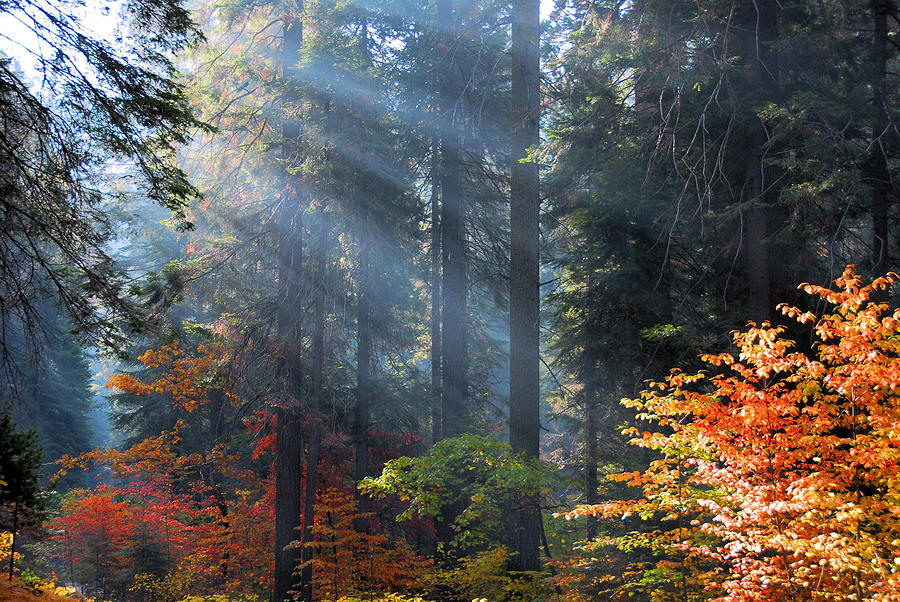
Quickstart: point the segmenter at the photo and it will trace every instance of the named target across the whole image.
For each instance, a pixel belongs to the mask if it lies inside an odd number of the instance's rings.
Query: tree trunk
[[[466,387],[465,367],[466,345],[466,302],[465,215],[462,195],[460,137],[454,113],[462,90],[457,72],[458,68],[453,58],[456,41],[456,20],[452,0],[440,0],[438,4],[438,25],[447,29],[441,33],[443,60],[440,78],[441,119],[442,129],[440,167],[441,212],[442,300],[442,361],[441,420],[443,437],[456,437],[464,432],[465,391]]]
[[[889,268],[888,221],[891,187],[891,181],[887,163],[887,142],[890,126],[886,95],[888,29],[887,25],[890,8],[890,0],[872,0],[871,7],[874,24],[873,55],[873,65],[875,72],[873,82],[873,100],[875,116],[872,125],[872,139],[870,155],[872,191],[871,207],[873,236],[872,241],[872,254],[873,272],[875,276],[883,275]]]
[[[372,257],[373,245],[376,238],[372,231],[373,221],[371,212],[363,205],[359,238],[357,277],[358,286],[357,313],[357,386],[354,425],[355,459],[354,480],[358,483],[370,474],[369,447],[369,436],[372,394],[372,356],[371,311],[374,292],[372,271],[373,267]],[[364,515],[369,511],[369,498],[356,489],[357,512],[361,515],[354,520],[354,529],[361,533],[368,532],[369,528],[368,518]],[[368,46],[368,23],[365,17],[361,20],[358,46],[362,62],[368,69],[372,64]],[[360,188],[363,202],[377,202],[364,173]]]
[[[636,69],[634,75],[634,113],[643,117],[652,115],[655,109],[656,100],[650,85],[651,72],[646,68]],[[633,46],[638,47],[654,34],[648,24],[649,13],[645,13],[644,0],[632,0],[629,14],[634,15]],[[614,18],[618,20],[620,16],[617,8]]]
[[[539,139],[540,93],[539,48],[539,0],[515,0],[512,11],[512,100],[511,105],[512,131],[510,198],[511,251],[510,284],[510,441],[513,452],[532,458],[538,458],[540,432],[539,331],[540,315],[539,249],[540,245],[539,217],[540,201],[538,164],[530,161],[524,162],[529,148],[538,145]],[[517,517],[513,518],[511,570],[531,571],[540,569],[539,542],[541,523],[539,499],[532,493],[522,491]]]
[[[290,546],[297,538],[297,529],[301,527],[301,452],[301,414],[295,406],[279,407],[276,411],[275,477],[275,576],[273,600],[279,602],[292,599],[288,593],[294,586],[293,572],[300,562],[299,549]]]
[[[286,175],[285,193],[278,212],[278,267],[279,277],[278,334],[282,351],[279,369],[279,397],[276,413],[275,476],[275,571],[272,601],[279,602],[290,599],[289,593],[293,585],[293,573],[300,561],[299,550],[291,545],[301,524],[301,504],[302,464],[301,427],[302,369],[300,364],[302,339],[300,314],[302,310],[301,279],[302,257],[301,191],[296,176]],[[297,81],[297,69],[302,41],[302,22],[298,15],[287,15],[284,20],[284,35],[281,61],[284,79],[290,84]],[[300,135],[299,122],[285,118],[282,125],[283,157],[289,164],[296,163],[296,144]]]
[[[775,180],[772,169],[764,163],[767,135],[763,124],[754,116],[751,122],[748,138],[745,199],[750,202],[745,231],[747,268],[750,300],[749,309],[751,319],[758,322],[772,318],[774,308],[772,303],[773,255],[773,240],[769,213],[777,194],[774,184]],[[745,64],[749,67],[751,92],[757,100],[748,108],[757,112],[763,103],[775,101],[777,88],[777,68],[771,48],[773,42],[777,40],[778,0],[742,0],[738,16]]]
[[[438,156],[438,144],[434,144],[432,148],[431,191],[431,241],[430,245],[431,263],[431,386],[432,424],[432,444],[440,440],[442,436],[441,397],[441,246],[441,239],[439,194],[440,188],[438,178],[440,167]]]
[[[591,505],[599,503],[598,489],[599,485],[598,476],[599,452],[598,438],[599,434],[600,408],[596,398],[596,393],[592,377],[586,376],[584,386],[585,420],[584,442],[585,446],[585,503]],[[588,515],[586,525],[586,539],[591,540],[597,537],[599,520],[595,517]]]
[[[321,421],[321,402],[323,393],[325,348],[324,341],[325,313],[325,271],[328,254],[328,238],[329,229],[323,218],[318,221],[318,234],[316,246],[317,262],[313,277],[314,297],[314,312],[309,423],[309,440],[306,464],[307,468],[303,512],[303,524],[302,543],[309,544],[313,539],[312,527],[314,523],[317,488],[317,472],[320,453]],[[313,601],[313,573],[311,563],[314,553],[311,545],[303,545],[301,556],[304,565],[300,577],[300,588],[302,599],[308,602]],[[325,213],[321,210],[320,217]]]
[[[224,388],[212,388],[208,394],[209,402],[208,406],[209,412],[209,429],[206,435],[208,440],[207,449],[213,449],[216,445],[224,440],[226,429],[226,412],[227,398]],[[219,511],[219,518],[217,522],[226,534],[230,532],[230,523],[228,519],[228,506],[221,488],[221,475],[218,470],[205,471],[202,476],[205,484],[210,488],[212,497],[216,500],[216,505]],[[227,579],[229,573],[230,553],[225,549],[219,569],[223,579]],[[167,545],[169,540],[168,533],[168,522],[166,522],[167,532]]]
[[[355,448],[355,457],[354,480],[358,482],[369,475],[369,431],[370,403],[372,395],[371,380],[371,350],[372,346],[370,322],[371,280],[370,236],[367,230],[361,234],[358,256],[357,278],[358,282],[357,315],[357,367],[356,372],[357,384],[353,431]],[[368,498],[357,491],[358,513],[363,514],[368,511]],[[360,532],[366,532],[369,521],[361,517],[354,520],[354,528]],[[364,219],[364,229],[369,228],[369,219]]]
[[[750,300],[749,310],[751,319],[757,322],[770,319],[771,313],[770,274],[768,256],[768,231],[767,208],[764,204],[763,191],[764,181],[759,155],[755,154],[748,162],[747,185],[748,195],[751,203],[747,215],[747,224],[746,231],[748,280]]]
[[[208,435],[210,443],[208,448],[212,448],[217,444],[222,442],[226,432],[226,424],[227,420],[226,416],[227,398],[224,388],[212,388],[209,393],[209,415],[210,427]]]

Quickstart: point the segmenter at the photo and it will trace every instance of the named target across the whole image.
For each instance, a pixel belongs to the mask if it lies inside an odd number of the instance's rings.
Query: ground
[[[83,597],[71,594],[67,596],[72,588],[65,588],[42,585],[37,587],[33,587],[23,582],[15,576],[10,583],[4,574],[0,579],[0,600],[7,602],[71,602],[75,599],[80,600],[86,600]]]

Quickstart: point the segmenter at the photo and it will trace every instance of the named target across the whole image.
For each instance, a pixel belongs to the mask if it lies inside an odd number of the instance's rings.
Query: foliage
[[[142,602],[167,602],[171,600],[207,599],[205,596],[190,596],[191,590],[197,589],[198,581],[198,574],[180,567],[160,577],[149,573],[141,573],[134,576],[130,591],[139,594]],[[252,595],[246,598],[240,595],[240,599],[255,601],[258,597]],[[221,596],[222,599],[235,600],[230,596]],[[208,598],[215,599],[215,595]]]
[[[616,401],[639,392],[645,379],[661,380],[672,365],[695,371],[699,352],[722,349],[730,342],[729,332],[751,321],[786,322],[774,313],[775,300],[805,304],[794,283],[831,281],[846,262],[857,261],[865,272],[872,265],[866,258],[884,243],[873,206],[877,179],[867,154],[883,155],[890,166],[891,198],[896,198],[897,77],[893,70],[880,82],[889,99],[885,108],[876,101],[879,79],[873,66],[874,12],[880,5],[896,16],[896,2],[755,2],[672,0],[595,0],[556,5],[547,34],[547,138],[540,150],[546,162],[547,213],[553,216],[548,257],[559,280],[546,304],[551,311],[551,343],[560,392],[557,417],[568,428],[561,447],[571,469],[584,474],[586,503],[596,503],[613,492],[598,493],[597,471],[641,470],[651,457],[644,450],[629,450],[614,428],[632,423],[633,413]],[[896,261],[896,232],[891,225],[890,248],[883,261]],[[886,64],[895,65],[898,48],[887,41]],[[587,520],[586,530],[593,533],[598,523]],[[583,447],[572,450],[572,434]]]
[[[431,586],[434,591],[441,592],[441,599],[468,600],[506,600],[539,601],[550,594],[543,574],[529,572],[513,574],[509,572],[509,554],[505,547],[499,546],[462,557],[457,565],[437,569],[431,579]]]
[[[182,3],[139,0],[122,4],[123,25],[116,45],[91,33],[67,2],[37,2],[26,0],[0,4],[0,15],[29,33],[15,40],[34,67],[31,79],[19,71],[10,59],[0,56],[0,157],[5,168],[0,176],[3,228],[0,238],[0,293],[5,301],[0,308],[0,322],[23,324],[27,341],[34,344],[40,340],[41,326],[36,308],[40,301],[50,298],[66,311],[74,327],[98,344],[122,343],[123,330],[147,326],[127,290],[127,280],[117,267],[105,243],[113,235],[106,202],[114,196],[110,180],[124,179],[123,188],[138,188],[151,199],[183,216],[185,204],[198,195],[175,160],[176,146],[186,141],[190,130],[204,127],[192,115],[172,62],[172,54],[197,41],[198,33]],[[2,368],[13,375],[21,358],[1,352]]]
[[[96,491],[73,490],[62,500],[59,516],[49,526],[55,533],[51,538],[57,558],[68,567],[70,580],[93,584],[98,592],[105,594],[111,592],[115,585],[126,579],[127,561],[126,551],[134,534],[133,510],[126,502],[116,500],[115,492],[106,487],[98,487]]]
[[[509,445],[491,437],[465,434],[461,437],[440,440],[426,455],[417,458],[403,457],[388,461],[379,477],[365,479],[359,486],[367,494],[379,496],[394,495],[410,505],[398,518],[402,520],[417,516],[441,517],[449,506],[459,507],[452,524],[455,534],[452,544],[460,551],[485,549],[505,536],[506,516],[514,499],[518,499],[518,492],[527,491],[546,496],[558,479],[558,474],[550,464],[512,454]]]
[[[231,392],[212,388],[211,372],[219,356],[202,345],[195,355],[187,353],[175,342],[141,355],[141,363],[159,369],[158,378],[148,383],[128,375],[113,375],[111,385],[136,396],[157,395],[164,398],[178,417],[171,428],[123,450],[97,449],[74,458],[65,456],[60,462],[61,472],[107,466],[118,485],[101,484],[91,491],[78,491],[67,497],[50,527],[53,531],[54,555],[78,575],[70,575],[105,595],[114,592],[123,597],[129,591],[168,600],[205,592],[212,586],[230,595],[258,594],[268,587],[270,564],[265,557],[271,548],[272,479],[255,465],[265,449],[250,449],[244,455],[225,440],[217,441],[204,430],[216,428],[215,421],[193,420],[195,414],[204,412],[215,392],[221,393],[221,405],[239,402]],[[246,420],[245,427],[254,432],[267,428],[267,421],[254,418]],[[213,439],[209,448],[197,444]],[[186,449],[182,442],[194,440]]]
[[[548,465],[514,456],[499,440],[471,435],[437,442],[426,456],[397,458],[399,433],[408,456],[447,433],[502,431],[507,417],[508,325],[509,197],[511,22],[519,4],[496,0],[200,1],[192,6],[208,40],[180,62],[190,71],[190,100],[175,77],[175,53],[201,37],[180,1],[147,0],[112,3],[140,27],[119,31],[123,46],[93,38],[63,0],[0,0],[0,10],[44,38],[34,86],[3,57],[0,66],[0,350],[2,399],[31,396],[45,432],[66,431],[49,442],[69,474],[100,467],[105,484],[67,494],[50,528],[56,567],[103,598],[150,601],[285,598],[293,580],[301,597],[404,599],[393,592],[468,599],[547,599],[546,573],[508,574],[519,533],[509,517],[563,492],[584,501],[587,520],[548,529],[544,552],[562,557],[556,586],[568,599],[747,599],[890,598],[895,572],[896,467],[893,404],[894,315],[879,314],[872,345],[843,349],[844,326],[859,323],[869,306],[842,310],[845,292],[810,288],[840,307],[822,318],[814,353],[798,325],[754,327],[736,338],[744,355],[706,355],[710,369],[694,377],[699,349],[721,350],[737,325],[771,316],[775,296],[795,304],[793,282],[830,280],[845,257],[869,256],[880,267],[897,257],[897,4],[889,1],[584,0],[547,2],[540,125],[548,134],[528,155],[543,169],[542,255],[551,271],[541,292],[550,374],[558,387],[542,452],[585,483],[575,494]],[[87,364],[69,329],[106,344],[123,342],[123,328],[149,325],[133,298],[140,296],[169,332],[132,342],[140,365],[110,379],[118,448],[84,451]],[[673,365],[683,368],[639,401],[617,404]],[[657,421],[656,432],[615,432],[638,414]],[[149,199],[119,204],[114,189],[145,192]],[[280,559],[277,592],[272,590],[272,550]],[[35,351],[40,331],[54,349]],[[192,127],[202,130],[195,144],[185,145]],[[592,541],[573,545],[583,527]],[[202,127],[190,107],[217,127]],[[601,475],[626,471],[605,486]]]
[[[78,594],[76,587],[60,585],[53,583],[57,576],[53,575],[53,580],[42,579],[26,568],[21,571],[19,576],[14,578],[10,581],[6,579],[0,579],[0,599],[9,602],[33,602],[38,599],[44,602],[72,602],[72,599],[92,602]],[[8,551],[13,536],[9,533],[0,533],[0,563],[8,562]]]
[[[221,594],[211,594],[204,596],[190,596],[181,599],[177,602],[259,602],[260,597],[254,594],[249,594],[238,596],[228,596]]]
[[[636,530],[589,545],[591,554],[609,544],[625,551],[649,550],[653,560],[629,567],[610,584],[612,590],[653,599],[794,600],[864,599],[898,600],[900,555],[895,542],[900,538],[897,425],[900,420],[900,310],[890,312],[886,304],[875,301],[897,276],[889,275],[866,285],[850,266],[836,282],[837,290],[806,284],[802,289],[834,307],[819,316],[785,305],[781,311],[801,324],[813,324],[814,349],[807,353],[782,335],[785,329],[764,323],[733,335],[740,354],[721,353],[702,357],[710,369],[692,375],[676,371],[636,399],[622,401],[657,426],[648,432],[629,429],[634,444],[660,453],[647,470],[613,476],[643,490],[643,498],[575,508],[566,517],[593,516],[648,521],[659,526],[653,531]]]
[[[216,354],[204,345],[199,346],[195,357],[187,356],[180,347],[177,340],[154,350],[148,350],[136,359],[141,363],[150,368],[166,367],[166,371],[161,377],[150,383],[145,383],[128,374],[114,374],[110,376],[107,386],[138,396],[154,393],[167,395],[176,409],[188,413],[195,410],[208,392],[207,384]]]
[[[414,591],[422,589],[423,574],[430,566],[430,561],[419,555],[403,540],[392,541],[383,533],[359,531],[353,525],[360,518],[372,519],[371,515],[361,515],[356,509],[356,502],[351,492],[328,488],[317,497],[316,512],[316,521],[312,529],[314,539],[305,545],[315,550],[312,559],[308,562],[312,565],[317,598],[330,597],[334,599],[347,595],[365,593],[369,595],[395,591]]]
[[[7,566],[9,561],[9,557],[12,545],[13,537],[13,533],[6,531],[0,531],[0,567]],[[14,560],[15,564],[19,562],[21,558],[21,554],[15,551],[16,557]]]
[[[40,486],[41,466],[43,455],[37,443],[37,434],[34,430],[18,431],[8,414],[3,414],[0,418],[0,520],[3,528],[12,532],[11,546],[15,544],[17,532],[24,528],[35,527],[45,518],[47,499],[46,491]],[[8,575],[12,576],[13,567],[11,562]]]
[[[370,596],[367,596],[363,598],[358,598],[354,596],[339,598],[334,602],[426,602],[425,598],[421,598],[417,596],[408,596],[401,594],[385,594],[374,598]]]

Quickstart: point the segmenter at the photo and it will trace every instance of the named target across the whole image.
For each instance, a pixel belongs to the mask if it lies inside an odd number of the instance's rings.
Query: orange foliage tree
[[[416,553],[403,538],[392,540],[374,528],[369,532],[354,529],[354,521],[362,517],[371,522],[376,518],[371,514],[359,514],[353,492],[336,488],[328,488],[319,497],[313,529],[313,540],[303,545],[313,548],[315,552],[310,561],[314,572],[315,599],[339,599],[344,596],[363,593],[370,594],[420,590],[422,577],[431,565],[431,561]]]
[[[115,588],[127,564],[127,550],[134,533],[133,509],[128,503],[116,499],[116,491],[100,485],[93,491],[77,490],[69,493],[63,501],[59,516],[51,525],[55,533],[52,539],[57,558],[63,562],[69,581],[92,584],[96,590],[105,595]]]
[[[733,335],[740,353],[702,356],[710,370],[690,375],[676,371],[636,399],[622,401],[657,428],[643,432],[630,428],[633,444],[659,452],[647,471],[621,474],[612,477],[643,489],[641,498],[575,508],[566,518],[591,515],[646,527],[588,544],[586,557],[596,562],[613,547],[643,554],[644,562],[632,563],[616,575],[597,578],[592,585],[611,597],[633,595],[653,600],[712,599],[730,601],[833,600],[900,600],[900,310],[891,312],[886,304],[873,301],[873,297],[894,282],[894,274],[865,285],[850,265],[836,282],[837,290],[810,285],[800,287],[832,307],[820,316],[785,306],[782,313],[812,328],[814,344],[808,354],[784,336],[785,329],[765,323]]]
[[[238,398],[212,378],[219,360],[214,350],[200,345],[196,354],[185,352],[177,342],[143,353],[138,360],[157,374],[151,382],[126,374],[111,375],[108,386],[136,396],[164,396],[170,405],[173,426],[124,450],[100,449],[60,460],[60,474],[76,469],[90,470],[100,465],[110,470],[110,483],[89,492],[78,492],[62,509],[62,515],[53,523],[55,556],[72,567],[83,567],[72,575],[102,594],[114,593],[120,599],[179,599],[190,594],[267,595],[271,587],[274,510],[274,486],[271,457],[274,450],[274,414],[265,410],[240,413],[247,435],[225,437],[210,446],[210,433],[200,432],[221,417],[197,415],[210,410],[213,391],[236,406]],[[343,434],[326,433],[322,461],[331,469],[320,474],[319,487],[323,492],[318,501],[312,541],[305,544],[315,552],[311,561],[317,594],[338,596],[417,589],[430,563],[414,552],[402,536],[391,536],[378,532],[385,521],[390,521],[391,509],[373,500],[374,513],[359,515],[349,481],[350,461],[339,451],[349,448]],[[84,548],[83,541],[91,541],[94,522],[82,519],[103,503],[117,507],[118,543]],[[369,433],[377,455],[398,455],[387,433]],[[112,576],[101,582],[85,569],[90,562],[101,563]],[[371,531],[361,532],[354,528],[354,520],[365,517]],[[401,445],[412,446],[415,438],[409,434]]]
[[[116,568],[121,577],[114,580],[120,596],[131,586],[130,577],[144,573],[141,583],[158,589],[163,586],[153,580],[169,574],[168,582],[176,583],[180,591],[192,592],[186,576],[172,579],[172,574],[188,576],[200,591],[213,589],[220,593],[266,593],[270,587],[273,507],[271,475],[261,474],[253,462],[268,449],[263,435],[261,444],[243,455],[222,441],[203,451],[185,452],[180,443],[188,438],[204,439],[195,429],[203,427],[204,420],[187,420],[190,414],[207,406],[216,354],[202,345],[195,356],[185,353],[176,342],[143,354],[139,359],[147,367],[162,368],[162,374],[152,382],[144,382],[129,375],[112,375],[108,385],[133,395],[165,394],[180,418],[169,430],[145,439],[125,450],[97,449],[75,458],[65,457],[59,461],[61,474],[74,469],[89,469],[105,465],[111,472],[111,485],[101,485],[92,492],[79,492],[62,507],[60,516],[53,524],[56,556],[71,566],[91,561]],[[85,542],[91,542],[95,522],[84,518],[103,515],[94,511],[103,504],[112,505],[121,524],[119,539],[106,538],[110,543],[85,549]],[[244,422],[252,434],[266,433],[269,417],[257,412]],[[98,590],[108,594],[107,582],[94,581]],[[238,399],[226,389],[223,396],[235,405]]]

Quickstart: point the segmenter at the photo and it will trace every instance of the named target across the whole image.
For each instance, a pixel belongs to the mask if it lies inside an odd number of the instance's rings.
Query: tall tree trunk
[[[227,403],[227,398],[224,388],[214,388],[209,391],[209,415],[210,427],[207,435],[208,441],[207,448],[212,449],[219,443],[224,441],[226,422],[225,410]],[[217,522],[226,534],[230,532],[230,523],[228,517],[228,506],[221,485],[221,474],[216,470],[203,472],[204,482],[210,489],[219,511],[219,518]],[[230,553],[224,550],[220,569],[223,579],[227,579],[229,574]]]
[[[353,431],[355,448],[354,480],[358,482],[369,475],[369,431],[370,403],[372,395],[371,376],[371,355],[372,343],[370,323],[371,279],[371,239],[368,230],[369,220],[365,218],[358,255],[357,278],[358,282],[357,309],[357,366],[356,370],[357,384]],[[357,491],[358,513],[363,514],[368,511],[368,498]],[[357,531],[363,532],[367,530],[368,522],[365,518],[359,518],[353,522]]]
[[[275,571],[272,601],[279,602],[290,599],[289,593],[293,585],[293,573],[300,560],[299,549],[291,545],[301,524],[302,447],[301,443],[302,423],[301,407],[302,391],[301,344],[301,325],[302,297],[300,288],[302,263],[302,215],[300,182],[297,177],[285,174],[285,193],[278,211],[278,283],[279,293],[278,316],[278,334],[282,352],[279,369],[279,398],[276,410],[275,477]],[[298,81],[297,64],[302,43],[302,21],[299,15],[287,15],[284,20],[282,58],[283,76],[289,86]],[[299,123],[292,119],[284,119],[282,127],[283,157],[288,164],[297,163],[296,146],[300,136]]]
[[[510,441],[513,452],[537,459],[539,452],[540,423],[539,412],[540,391],[539,374],[539,309],[540,301],[539,256],[540,239],[539,222],[540,197],[538,164],[525,160],[529,148],[537,145],[539,140],[540,94],[539,45],[539,0],[515,0],[512,11],[512,91],[511,114],[513,127],[511,139],[510,221],[511,233],[510,301]],[[539,501],[533,493],[522,492],[517,516],[513,520],[511,570],[531,571],[540,569],[539,542],[541,523]]]
[[[320,453],[321,429],[321,403],[323,394],[325,346],[324,341],[325,313],[325,271],[328,254],[328,225],[323,217],[325,211],[320,207],[316,245],[317,261],[313,276],[314,312],[312,351],[312,365],[310,389],[309,440],[306,464],[307,468],[303,509],[303,522],[302,543],[309,544],[313,539],[312,527],[314,523],[317,488],[317,472]],[[311,545],[304,545],[301,552],[303,566],[300,577],[300,588],[302,599],[308,602],[313,601],[313,574],[311,562],[314,554]]]
[[[439,148],[436,142],[432,147],[431,190],[431,239],[430,243],[431,265],[431,396],[432,422],[432,445],[442,438],[441,395],[441,247],[440,209],[439,196],[440,187],[438,179],[440,167],[438,156]]]
[[[209,393],[209,415],[210,427],[208,435],[210,444],[209,445],[210,449],[218,443],[222,442],[226,431],[227,421],[225,413],[227,405],[227,400],[225,390],[221,388],[212,388]]]
[[[767,135],[763,124],[755,116],[751,124],[748,139],[745,198],[750,201],[745,233],[747,266],[750,301],[749,309],[751,319],[761,321],[772,318],[774,308],[772,303],[773,269],[771,262],[773,256],[770,211],[777,194],[771,168],[764,163],[765,147]],[[777,68],[771,48],[773,42],[777,40],[778,0],[742,0],[738,15],[738,24],[741,31],[744,60],[750,71],[752,92],[757,101],[750,108],[755,111],[759,110],[763,103],[775,101],[777,88]]]
[[[441,416],[443,437],[456,437],[464,432],[465,419],[466,307],[467,288],[466,279],[465,216],[461,182],[461,160],[459,126],[454,116],[462,89],[459,81],[458,66],[454,60],[457,24],[452,0],[438,0],[438,26],[443,28],[441,37],[442,69],[440,76],[441,128],[440,184],[441,198],[442,312],[443,319],[442,336],[442,387]]]
[[[872,243],[872,255],[873,271],[876,276],[882,275],[889,269],[888,218],[891,190],[892,186],[887,164],[887,142],[890,136],[890,121],[888,113],[886,87],[888,52],[888,16],[891,11],[890,0],[872,0],[871,7],[874,24],[873,55],[874,78],[872,82],[875,117],[872,124],[872,139],[870,155],[872,191],[871,207],[873,236]]]
[[[764,177],[759,154],[755,154],[748,160],[747,173],[747,193],[751,203],[747,214],[746,235],[748,280],[750,300],[749,310],[751,319],[758,322],[771,318],[770,274],[768,256],[768,229],[767,208],[764,203],[763,196]]]
[[[655,100],[650,82],[651,73],[647,67],[635,69],[634,76],[634,111],[636,115],[644,116],[653,114],[655,107]],[[632,44],[636,47],[645,43],[652,34],[652,30],[648,25],[649,14],[645,13],[644,0],[632,0],[628,13],[635,16],[633,21],[634,26],[632,32],[633,40]],[[614,20],[620,18],[619,9],[615,10]]]
[[[597,400],[593,377],[589,375],[585,378],[584,389],[585,417],[585,429],[584,433],[585,445],[585,503],[591,505],[599,503],[598,489],[599,485],[598,477],[599,449],[598,443],[600,416],[600,407]],[[599,522],[596,517],[588,516],[586,526],[586,536],[589,541],[597,536]]]
[[[371,358],[372,350],[371,319],[372,300],[374,292],[372,270],[372,253],[375,236],[372,231],[373,223],[371,211],[364,205],[359,240],[357,275],[358,287],[357,312],[357,387],[354,426],[355,458],[354,479],[357,483],[370,474],[369,457],[369,428],[371,408],[371,400],[373,395]],[[369,527],[368,520],[364,515],[369,511],[369,498],[356,490],[357,510],[361,516],[354,521],[354,529],[359,532],[367,532]],[[362,62],[367,68],[371,67],[371,57],[368,46],[368,24],[365,16],[361,22],[358,46]],[[374,202],[374,195],[367,181],[363,180],[361,188],[363,201]]]

